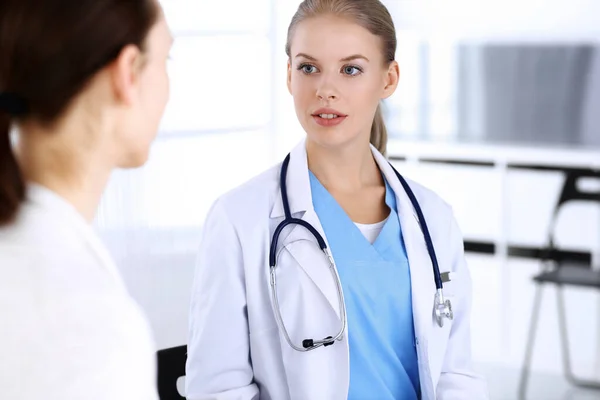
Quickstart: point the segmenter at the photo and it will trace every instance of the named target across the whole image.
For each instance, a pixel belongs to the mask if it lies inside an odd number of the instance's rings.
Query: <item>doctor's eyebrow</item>
[[[358,54],[354,54],[354,55],[349,56],[342,59],[339,61],[345,62],[352,61],[358,59],[362,59],[368,62],[369,62],[369,59],[366,57],[362,55]]]
[[[317,59],[309,55],[303,53],[299,53],[294,57],[297,58],[305,58],[312,61],[317,61]]]
[[[368,58],[362,55],[358,54],[354,54],[347,57],[342,58],[340,61],[342,62],[346,62],[358,59],[362,59],[368,62],[370,62]],[[317,59],[311,56],[304,53],[299,53],[294,57],[297,58],[305,58],[312,61],[317,61]]]

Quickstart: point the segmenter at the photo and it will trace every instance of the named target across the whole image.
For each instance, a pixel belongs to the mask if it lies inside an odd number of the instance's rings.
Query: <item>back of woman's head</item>
[[[156,0],[0,0],[0,225],[11,222],[25,196],[25,183],[10,145],[10,129],[13,122],[33,121],[41,126],[50,126],[57,121],[98,71],[116,59],[126,46],[133,45],[143,50],[148,33],[156,22],[160,11]]]
[[[390,63],[395,60],[397,41],[395,27],[391,15],[383,3],[379,0],[303,0],[289,25],[286,46],[286,54],[291,57],[291,42],[296,28],[303,20],[324,15],[332,15],[350,19],[381,39],[383,57],[386,62]],[[386,154],[387,140],[387,130],[385,125],[381,107],[378,106],[371,129],[370,141],[382,154]]]

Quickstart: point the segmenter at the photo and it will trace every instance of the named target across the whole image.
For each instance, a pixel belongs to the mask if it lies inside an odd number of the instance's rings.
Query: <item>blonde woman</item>
[[[386,130],[378,105],[395,92],[400,73],[395,57],[396,35],[391,16],[379,0],[304,0],[292,20],[288,35],[288,87],[306,137],[280,164],[217,200],[206,220],[192,296],[186,385],[188,400],[215,399],[331,400],[354,399],[488,399],[484,383],[473,371],[470,354],[470,276],[464,259],[462,238],[449,206],[431,191],[400,176],[385,159]]]

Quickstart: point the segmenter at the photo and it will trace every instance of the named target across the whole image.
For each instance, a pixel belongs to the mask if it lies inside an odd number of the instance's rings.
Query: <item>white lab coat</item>
[[[89,225],[72,206],[52,192],[38,185],[31,184],[28,189],[28,199],[22,207],[14,224],[0,228],[0,399],[40,400],[156,400],[156,353],[149,327],[138,306],[129,296],[113,262]]]
[[[225,399],[314,400],[342,400],[347,398],[349,381],[349,352],[347,338],[330,346],[307,352],[298,352],[291,348],[277,327],[271,298],[268,255],[273,230],[285,218],[279,183],[280,164],[265,173],[218,199],[209,213],[203,231],[192,294],[186,377],[186,395],[189,400]],[[464,257],[462,237],[449,206],[434,193],[413,182],[409,182],[424,212],[435,247],[441,272],[452,271],[451,282],[444,283],[444,294],[452,301],[454,320],[439,328],[433,317],[435,286],[431,264],[421,229],[409,199],[385,158],[373,148],[373,153],[380,168],[397,196],[398,212],[410,265],[413,307],[422,399],[484,400],[488,398],[485,382],[474,373],[471,361],[470,337],[471,281]],[[296,225],[282,233],[278,247],[278,293],[283,318],[293,341],[299,345],[303,338],[323,338],[335,334],[340,326],[337,292],[325,259],[308,230]],[[287,178],[290,209],[293,215],[311,224],[325,237],[312,203],[304,140],[292,151]]]

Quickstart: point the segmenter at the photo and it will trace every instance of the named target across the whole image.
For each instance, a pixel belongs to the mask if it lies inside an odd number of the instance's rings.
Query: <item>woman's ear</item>
[[[130,106],[135,100],[139,80],[143,64],[143,55],[138,47],[132,45],[128,45],[123,48],[116,59],[109,68],[109,72],[113,88],[114,93],[116,100]]]

